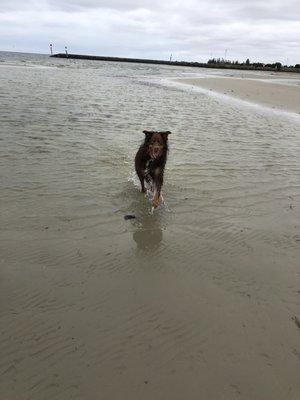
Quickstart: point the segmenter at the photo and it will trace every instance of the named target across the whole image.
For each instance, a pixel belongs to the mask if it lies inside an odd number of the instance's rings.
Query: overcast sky
[[[291,64],[300,63],[300,0],[294,0],[183,0],[57,0],[0,0],[0,51],[18,51],[44,53],[49,53],[49,44],[53,42],[54,52],[63,52],[65,44],[71,53],[163,59],[169,59],[171,52],[174,60],[185,60],[206,61],[211,57],[224,57],[227,53],[227,59],[243,61],[249,57],[251,61],[272,62],[278,61]]]

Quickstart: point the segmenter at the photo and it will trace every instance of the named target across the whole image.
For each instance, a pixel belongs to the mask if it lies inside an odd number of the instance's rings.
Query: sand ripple
[[[299,125],[287,117],[228,103],[199,92],[166,86],[160,78],[181,76],[186,69],[127,65],[29,58],[21,68],[16,60],[0,64],[1,100],[0,116],[1,222],[0,241],[1,261],[0,398],[12,400],[123,398],[138,399],[271,399],[299,399],[299,329],[292,318],[299,314],[299,270],[300,148]],[[145,128],[171,130],[169,159],[165,177],[164,195],[167,206],[150,215],[150,204],[139,192],[133,181],[133,158]],[[136,220],[124,221],[123,215],[134,212]]]

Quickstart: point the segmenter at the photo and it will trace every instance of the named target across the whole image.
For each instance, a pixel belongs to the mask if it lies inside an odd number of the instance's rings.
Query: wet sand
[[[0,400],[109,400],[113,399],[144,400],[220,399],[227,400],[298,400],[300,395],[300,315],[299,270],[300,248],[299,125],[287,116],[233,104],[203,93],[160,86],[156,76],[182,75],[180,70],[106,64],[30,59],[16,67],[1,65],[2,96],[0,105],[1,131],[0,162],[1,178],[0,205]],[[134,175],[133,159],[143,137],[143,129],[162,129],[172,131],[164,187],[166,205],[151,214],[149,201],[139,192]],[[125,214],[135,214],[136,219],[124,221]]]
[[[221,76],[198,78],[189,78],[179,79],[180,82],[213,91],[235,98],[254,103],[263,105],[271,108],[300,114],[300,85],[291,85],[289,80],[287,78],[283,78],[278,82],[274,79],[267,79],[263,76],[255,76],[250,78],[234,76],[236,77],[219,77]]]

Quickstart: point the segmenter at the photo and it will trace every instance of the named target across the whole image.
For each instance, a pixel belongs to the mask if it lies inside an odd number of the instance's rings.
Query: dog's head
[[[168,139],[168,135],[172,133],[169,131],[160,132],[156,131],[148,131],[144,130],[143,132],[145,135],[145,145],[147,146],[149,154],[152,159],[156,159],[160,158],[163,153],[168,149],[167,143]]]

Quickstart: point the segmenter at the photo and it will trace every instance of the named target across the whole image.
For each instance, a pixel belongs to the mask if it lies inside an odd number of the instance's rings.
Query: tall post
[[[53,52],[53,46],[54,45],[50,44],[50,53],[52,56]]]
[[[67,46],[65,46],[65,53],[68,58],[68,53]]]

